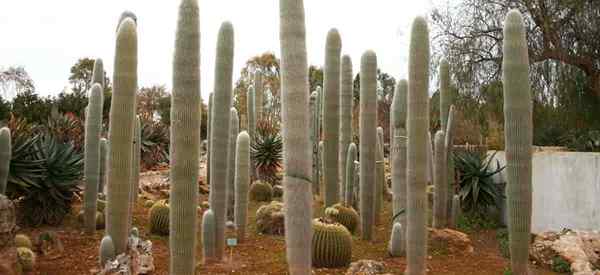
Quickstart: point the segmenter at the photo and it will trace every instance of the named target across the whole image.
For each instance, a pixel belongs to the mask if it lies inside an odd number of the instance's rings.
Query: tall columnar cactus
[[[318,166],[320,179],[319,180],[320,182],[319,189],[321,192],[321,199],[323,198],[324,192],[324,180],[322,179],[324,172],[324,146],[324,142],[322,139],[320,142],[319,140],[317,151],[318,149],[317,155],[318,153]]]
[[[103,94],[103,90],[101,85],[96,83],[92,86],[89,97],[89,102],[86,109],[85,132],[84,166],[85,180],[84,207],[84,227],[86,233],[91,234],[95,232],[96,228],[96,205],[98,190],[100,183],[100,168],[101,162],[100,139],[102,128]]]
[[[407,139],[406,134],[406,123],[407,95],[408,83],[404,78],[398,82],[391,107],[391,128],[393,132],[391,160],[392,188],[392,194],[393,216],[406,209],[406,161],[407,157],[406,146]],[[405,236],[406,230],[406,215],[399,215],[394,222],[399,222],[402,226],[402,232],[403,236],[402,240],[406,240]],[[404,252],[404,243],[402,248]]]
[[[248,124],[247,126],[248,130],[248,134],[251,141],[254,137],[256,129],[256,117],[255,106],[256,108],[255,99],[255,93],[256,95],[255,89],[253,85],[250,85],[247,92],[246,103],[247,116]]]
[[[445,228],[448,224],[447,212],[448,187],[446,177],[448,169],[447,166],[447,160],[445,146],[445,135],[443,131],[439,130],[435,135],[434,142],[435,146],[434,165],[434,172],[433,176],[434,188],[435,191],[434,196],[433,219],[433,228]]]
[[[127,226],[128,222],[128,205],[130,193],[133,152],[132,147],[135,104],[135,95],[137,88],[137,27],[133,19],[126,17],[119,25],[117,34],[113,80],[113,93],[111,99],[110,121],[108,137],[111,147],[109,151],[107,170],[108,193],[107,218],[107,234],[112,238],[117,254],[123,253],[126,248],[129,230]]]
[[[210,180],[211,155],[211,148],[212,132],[211,128],[213,115],[212,111],[213,101],[213,95],[212,91],[209,95],[208,111],[207,118],[207,152],[206,175],[206,181],[209,186],[209,188],[212,188],[212,184]],[[211,204],[213,192],[209,192],[209,205]]]
[[[216,222],[214,213],[212,209],[209,209],[204,212],[202,219],[202,242],[204,261],[205,263],[209,262],[218,261],[216,250]]]
[[[311,273],[311,241],[313,236],[312,221],[312,196],[310,179],[312,172],[312,162],[310,150],[309,130],[308,97],[308,77],[306,49],[306,32],[303,0],[280,0],[280,28],[282,100],[283,141],[284,163],[284,204],[286,209],[285,216],[286,253],[289,272],[293,275]]]
[[[340,69],[341,39],[337,29],[331,29],[327,35],[324,72],[324,103],[323,124],[324,146],[324,167],[325,195],[324,197],[325,207],[331,206],[337,203],[340,197],[339,188],[340,179],[339,172],[340,163],[339,158],[340,97]]]
[[[169,236],[170,250],[170,274],[195,274],[196,241],[198,177],[200,145],[200,107],[201,102],[200,93],[200,42],[199,9],[197,0],[182,0],[179,9],[173,63],[173,90],[171,100],[171,113],[170,160],[171,166],[170,177],[171,187],[169,221],[170,232]]]
[[[355,143],[350,143],[347,150],[347,154],[345,163],[346,165],[345,170],[345,184],[344,195],[345,197],[344,202],[346,206],[350,207],[353,205],[354,193],[355,164],[354,163],[357,158],[357,149]]]
[[[450,84],[449,65],[445,59],[440,62],[439,71],[439,77],[440,77],[439,81],[440,87],[439,86],[440,96],[440,120],[441,128],[444,132],[447,127],[448,116],[450,105],[454,104],[452,103],[453,99],[450,92]]]
[[[516,275],[528,274],[528,256],[530,237],[532,206],[532,165],[532,105],[529,78],[529,63],[528,50],[525,30],[522,15],[516,10],[512,10],[507,14],[504,27],[503,58],[504,107],[507,172],[507,195],[509,239],[512,272]]]
[[[342,198],[344,198],[346,189],[348,184],[344,172],[347,166],[346,163],[347,154],[352,138],[353,133],[352,124],[353,104],[354,100],[353,95],[353,79],[352,62],[349,55],[343,55],[341,63],[341,79],[340,102],[340,122],[339,153],[341,181],[342,192],[341,193]]]
[[[446,175],[448,192],[447,193],[447,208],[446,208],[448,212],[447,216],[450,217],[452,209],[452,203],[453,197],[455,193],[455,168],[453,154],[453,146],[454,124],[454,105],[449,106],[448,118],[445,130],[445,140],[444,144],[447,164],[448,170]]]
[[[6,192],[7,182],[10,166],[10,161],[12,157],[11,134],[10,129],[6,127],[0,128],[0,195],[4,195]]]
[[[237,139],[239,132],[239,120],[238,113],[236,109],[232,107],[231,109],[230,126],[229,142],[228,159],[228,163],[227,186],[227,217],[233,219],[234,215],[235,187],[235,173],[236,147]]]
[[[243,130],[237,137],[235,167],[235,204],[234,219],[236,227],[238,239],[240,242],[244,242],[247,221],[248,199],[248,188],[250,181],[250,177],[249,173],[250,169],[250,138],[247,132]]]
[[[383,141],[384,143],[383,128],[381,127],[377,127],[377,137],[376,166],[375,174],[376,172],[375,189],[375,194],[374,201],[375,205],[374,216],[374,220],[375,224],[379,224],[380,216],[382,208],[383,198],[384,191],[386,191],[385,186],[385,169],[384,148]]]
[[[216,259],[220,261],[223,257],[225,243],[224,229],[225,229],[227,189],[228,159],[231,111],[230,111],[232,99],[232,80],[234,45],[234,31],[231,22],[224,22],[221,26],[219,32],[217,46],[217,54],[215,72],[215,89],[213,101],[213,114],[211,130],[212,131],[211,142],[211,203],[210,207],[214,211],[216,235]]]
[[[360,119],[359,123],[360,135],[359,154],[360,160],[360,189],[359,189],[362,236],[363,240],[371,240],[373,236],[376,176],[375,172],[377,149],[377,135],[376,131],[377,119],[377,105],[376,84],[377,58],[375,52],[369,50],[363,54],[361,58],[360,84]]]
[[[456,229],[457,227],[458,221],[462,212],[461,204],[461,200],[459,195],[453,195],[451,202],[451,211],[449,223],[449,228],[451,228]]]
[[[134,204],[137,200],[139,189],[140,170],[141,152],[141,121],[139,115],[137,115],[135,121],[134,133],[133,152],[133,162],[132,166],[133,170],[132,175],[132,192],[131,199],[132,197],[131,203]]]
[[[405,275],[424,275],[426,270],[426,256],[427,252],[426,245],[427,241],[426,218],[427,200],[426,196],[427,176],[427,151],[429,116],[428,99],[429,77],[429,33],[426,20],[422,17],[417,17],[412,25],[409,55],[409,71],[407,107],[408,142],[407,187],[407,216],[408,220],[407,237],[407,259],[408,263]]]
[[[309,107],[311,116],[310,117],[310,136],[312,155],[313,162],[312,171],[312,177],[311,179],[313,184],[312,187],[314,193],[319,193],[319,189],[320,175],[318,167],[319,159],[319,152],[318,147],[319,141],[320,125],[318,117],[319,113],[319,109],[318,111],[320,97],[318,91],[313,91],[310,96]]]
[[[105,191],[107,180],[107,162],[109,150],[109,144],[107,139],[101,137],[99,146],[100,146],[99,175],[99,179],[98,192],[105,193],[106,193],[106,189]]]
[[[99,257],[100,267],[104,267],[105,263],[110,260],[114,260],[115,256],[116,257],[114,244],[110,236],[107,235],[102,238],[99,249]]]
[[[263,79],[262,72],[260,71],[256,71],[254,75],[255,100],[255,115],[257,120],[261,120],[263,117],[264,95],[266,93],[264,92]]]

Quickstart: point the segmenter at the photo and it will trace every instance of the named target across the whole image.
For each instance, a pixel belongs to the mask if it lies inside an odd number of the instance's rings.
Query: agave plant
[[[270,120],[262,120],[257,122],[257,129],[256,134],[251,144],[251,154],[259,179],[269,182],[274,185],[278,180],[277,172],[282,168],[282,153],[283,147],[282,138],[279,132],[278,126]]]
[[[82,152],[84,144],[84,125],[82,120],[73,113],[65,113],[56,115],[49,118],[45,126],[46,130],[59,141],[64,143],[68,142],[72,142],[75,148],[78,152]]]
[[[455,166],[459,173],[459,195],[461,199],[463,208],[468,211],[476,212],[485,210],[490,206],[495,206],[503,196],[502,191],[498,184],[494,183],[492,177],[503,170],[505,166],[500,167],[500,163],[496,159],[496,167],[492,168],[491,164],[494,159],[496,152],[486,157],[476,152],[466,151],[454,152],[454,158]]]
[[[168,162],[169,131],[168,126],[167,126],[161,122],[157,122],[148,120],[141,120],[141,148],[142,154],[141,158],[144,168],[150,169],[162,162]]]

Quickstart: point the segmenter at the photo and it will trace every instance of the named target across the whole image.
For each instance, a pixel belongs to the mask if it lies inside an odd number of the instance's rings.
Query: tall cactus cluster
[[[446,177],[448,169],[447,166],[447,160],[445,146],[445,136],[444,131],[439,130],[435,135],[434,140],[435,153],[434,158],[434,167],[433,180],[435,192],[434,194],[433,217],[433,228],[442,228],[446,227],[448,223],[447,221],[448,209],[447,211],[448,187]]]
[[[532,105],[529,78],[529,64],[528,49],[523,18],[519,11],[513,10],[506,15],[504,27],[503,56],[502,76],[504,87],[504,108],[507,174],[507,195],[509,242],[512,274],[519,275],[528,274],[528,262],[531,222],[532,204]]]
[[[179,9],[173,64],[173,90],[171,100],[171,114],[170,159],[171,167],[170,176],[171,186],[169,220],[170,266],[170,274],[195,274],[197,207],[197,185],[198,179],[200,135],[200,107],[201,102],[200,93],[200,42],[199,9],[197,0],[182,0]]]
[[[239,132],[239,120],[238,113],[236,109],[232,107],[230,116],[230,127],[229,142],[228,163],[227,188],[227,217],[232,221],[234,216],[235,184],[235,171],[236,149],[237,139]]]
[[[332,29],[327,33],[324,72],[324,87],[323,91],[324,95],[323,120],[324,150],[324,197],[325,207],[331,206],[337,203],[340,197],[339,188],[339,149],[340,103],[340,69],[341,39],[339,33],[336,29]]]
[[[406,214],[400,215],[400,212],[406,210],[407,190],[406,180],[407,156],[406,118],[407,114],[407,95],[408,83],[404,78],[397,83],[391,107],[391,132],[394,136],[391,140],[392,148],[391,158],[392,190],[392,204],[393,214],[396,218],[393,222],[394,225],[392,233],[397,235],[391,237],[390,252],[391,256],[399,256],[405,253],[406,241],[406,231],[407,225],[406,220]]]
[[[111,99],[110,119],[108,137],[110,144],[107,171],[108,190],[107,221],[107,234],[112,238],[117,254],[123,253],[126,249],[128,234],[128,207],[130,195],[133,152],[132,145],[134,125],[135,99],[137,88],[137,27],[133,17],[125,17],[119,24],[117,32],[113,80],[113,93]]]
[[[360,136],[360,143],[359,147],[360,155],[360,191],[359,196],[362,236],[363,240],[371,240],[373,237],[375,198],[375,192],[376,176],[375,171],[377,151],[377,135],[376,131],[377,119],[377,105],[376,84],[377,58],[375,53],[369,50],[363,54],[361,60],[360,83],[360,118],[359,122]]]
[[[89,102],[86,109],[85,130],[84,168],[85,178],[84,209],[84,227],[86,232],[92,234],[96,229],[96,213],[97,209],[96,204],[98,191],[101,179],[100,176],[101,154],[100,142],[102,127],[103,93],[103,89],[101,85],[97,83],[92,86],[89,97]]]
[[[215,253],[216,260],[221,260],[224,254],[225,240],[224,234],[227,202],[227,178],[229,166],[228,156],[229,154],[229,145],[232,93],[232,80],[234,45],[234,31],[231,22],[224,22],[221,26],[218,34],[215,73],[215,86],[213,100],[211,126],[211,186],[210,190],[211,194],[211,198],[210,207],[214,214],[215,228]]]
[[[446,211],[445,217],[451,217],[452,199],[453,199],[455,180],[455,171],[453,155],[453,126],[452,122],[453,116],[453,111],[451,111],[454,98],[450,90],[450,66],[446,60],[442,60],[439,67],[440,85],[439,89],[440,93],[440,120],[441,130],[444,131],[445,139],[444,149],[446,157],[446,163],[447,169],[445,177],[447,183],[442,186],[443,190],[447,196],[444,200],[440,198],[440,202],[446,202],[446,205],[442,210],[441,205],[439,211]],[[442,227],[448,224],[448,220],[442,221],[438,220],[438,224]],[[438,192],[436,188],[436,193]]]
[[[303,0],[280,0],[280,36],[281,58],[281,87],[283,134],[284,170],[284,189],[285,220],[286,256],[290,275],[310,274],[312,265],[311,242],[313,236],[312,221],[312,195],[310,178],[312,174],[312,162],[308,132],[309,128],[309,116],[306,110],[308,106],[308,77],[306,49],[306,32]]]
[[[409,70],[407,106],[408,143],[407,154],[408,158],[407,169],[407,260],[408,264],[405,274],[412,275],[420,275],[425,274],[426,268],[427,238],[426,219],[427,200],[426,196],[427,176],[427,151],[429,116],[428,100],[429,78],[429,61],[430,57],[429,40],[429,33],[426,20],[422,17],[417,17],[412,24],[411,39],[409,49]]]
[[[6,194],[7,182],[10,166],[10,161],[12,157],[11,133],[9,128],[4,127],[0,129],[0,195]]]
[[[234,221],[236,226],[238,241],[243,242],[244,241],[247,221],[248,199],[248,188],[250,181],[250,138],[247,132],[243,131],[237,135],[236,144],[235,169],[235,176]]]
[[[345,164],[345,173],[344,202],[346,206],[351,207],[354,203],[354,192],[355,170],[355,162],[357,159],[357,149],[355,143],[350,143],[348,147],[346,159]]]
[[[343,55],[341,63],[341,71],[340,104],[340,118],[339,153],[339,168],[341,179],[341,197],[343,202],[345,196],[348,184],[346,175],[347,161],[349,147],[352,141],[353,132],[352,125],[352,120],[353,104],[354,100],[353,95],[353,78],[352,61],[350,55]]]
[[[383,201],[383,195],[385,190],[385,169],[384,146],[384,133],[382,127],[377,127],[377,138],[376,159],[376,163],[375,170],[376,176],[374,192],[375,192],[374,203],[375,203],[374,210],[374,220],[375,224],[379,224],[380,219]]]

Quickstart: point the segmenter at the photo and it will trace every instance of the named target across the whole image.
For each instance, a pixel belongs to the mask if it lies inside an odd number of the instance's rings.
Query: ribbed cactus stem
[[[379,224],[381,213],[383,201],[383,195],[385,190],[385,170],[384,147],[383,143],[384,137],[383,127],[377,127],[377,140],[376,163],[376,168],[375,172],[376,174],[375,187],[375,191],[374,204],[375,202],[374,211],[374,220],[375,224]]]
[[[346,162],[349,146],[352,141],[352,137],[353,133],[352,124],[353,104],[354,100],[353,95],[353,74],[351,57],[348,55],[343,55],[341,63],[341,77],[340,102],[340,122],[339,153],[341,181],[341,195],[343,199],[345,196],[348,183],[346,180],[346,174],[345,172],[347,168]]]
[[[405,251],[405,244],[404,246],[405,240],[402,238],[404,237],[402,227],[403,226],[399,223],[397,222],[393,224],[390,241],[388,247],[388,251],[391,257],[399,257],[403,255]]]
[[[448,170],[446,175],[448,192],[447,193],[447,208],[446,208],[448,212],[447,216],[451,216],[452,207],[452,203],[453,197],[455,193],[455,170],[453,154],[453,146],[454,124],[454,114],[455,112],[454,105],[449,106],[448,118],[445,130],[445,152],[447,160],[447,168]]]
[[[107,168],[108,162],[107,164],[109,149],[109,143],[107,139],[101,137],[100,142],[100,148],[99,179],[98,192],[100,192],[106,194],[107,172]]]
[[[263,83],[263,77],[262,72],[257,70],[254,75],[255,100],[255,114],[257,121],[258,121],[262,120],[263,116],[264,96],[265,93]]]
[[[391,108],[391,121],[393,132],[392,146],[391,163],[392,185],[392,196],[393,214],[394,216],[401,211],[406,209],[406,164],[407,158],[406,145],[407,141],[406,132],[406,111],[408,83],[404,78],[397,83]],[[400,222],[402,225],[403,236],[402,240],[407,239],[404,237],[406,230],[406,213],[396,218],[395,222]]]
[[[202,243],[204,262],[206,263],[216,261],[218,261],[216,250],[216,224],[215,217],[214,213],[212,209],[209,209],[204,212],[202,219]]]
[[[12,157],[11,134],[10,129],[6,127],[0,128],[0,195],[4,195],[6,193],[7,183],[10,167],[10,162]]]
[[[103,89],[105,86],[105,73],[104,71],[103,60],[99,58],[95,60],[93,69],[92,74],[92,85],[98,83]]]
[[[283,136],[284,172],[284,191],[286,255],[290,275],[311,274],[311,241],[313,236],[312,221],[312,195],[310,178],[312,174],[312,162],[310,150],[309,130],[308,97],[308,77],[306,49],[306,32],[303,0],[280,0],[280,37],[281,59],[281,85]]]
[[[448,215],[447,207],[448,191],[448,186],[446,178],[448,169],[447,166],[447,160],[445,146],[445,135],[443,131],[439,130],[435,135],[434,142],[435,146],[433,183],[434,181],[434,195],[433,218],[433,228],[446,228],[448,224],[447,214]]]
[[[332,29],[327,33],[324,72],[324,103],[323,124],[324,146],[324,167],[325,195],[324,197],[325,207],[331,206],[337,203],[340,197],[339,186],[339,170],[340,164],[339,157],[339,153],[340,99],[340,69],[341,39],[339,33],[336,29]]]
[[[171,101],[170,165],[171,163],[170,178],[171,184],[169,222],[170,274],[195,274],[196,261],[197,203],[199,167],[201,112],[199,107],[201,103],[200,92],[200,42],[199,9],[197,0],[182,0],[179,9],[173,63],[173,89]]]
[[[325,190],[323,177],[324,171],[324,146],[324,142],[322,139],[318,144],[318,164],[319,174],[320,180],[319,178],[320,183],[319,188],[321,192],[321,199],[323,199],[324,193],[324,188]]]
[[[440,77],[439,81],[440,87],[439,86],[440,96],[440,120],[441,128],[444,132],[447,127],[448,116],[450,105],[453,105],[452,98],[450,91],[450,85],[449,64],[445,59],[440,62],[439,71],[439,77]]]
[[[133,205],[137,201],[139,189],[140,170],[141,152],[141,120],[139,114],[135,120],[134,134],[133,155],[133,159],[134,157],[132,168],[133,168],[132,181],[132,201]]]
[[[250,138],[247,132],[243,130],[237,137],[235,167],[235,204],[234,219],[236,227],[238,240],[241,242],[245,241],[245,236],[247,220],[248,202],[248,189],[250,182],[250,173],[249,175],[250,167]]]
[[[251,140],[253,139],[255,134],[256,128],[256,117],[255,106],[256,108],[255,99],[255,93],[256,95],[255,89],[253,85],[250,85],[247,92],[246,102],[247,118],[248,124],[247,126],[248,130],[248,134]]]
[[[519,11],[511,10],[506,17],[504,26],[503,59],[504,108],[505,134],[506,147],[507,195],[509,240],[512,274],[519,275],[528,274],[528,263],[532,208],[532,104],[529,77],[529,66],[528,47],[523,19]]]
[[[376,165],[377,147],[377,134],[376,130],[377,120],[377,104],[376,85],[377,57],[374,51],[369,50],[364,53],[361,58],[360,84],[360,118],[359,122],[360,136],[359,152],[360,164],[360,183],[359,196],[362,236],[363,240],[372,240],[373,236],[374,221],[374,217],[376,174],[375,169]]]
[[[423,275],[426,271],[427,238],[426,221],[427,199],[426,195],[427,177],[427,142],[431,142],[428,138],[429,113],[428,102],[429,76],[429,33],[426,20],[422,17],[418,17],[413,21],[409,51],[409,72],[407,106],[408,145],[407,182],[407,260],[408,264],[405,274],[410,275]]]
[[[107,261],[112,260],[116,257],[114,244],[110,236],[107,235],[102,238],[99,249],[99,262],[101,267],[103,268]]]
[[[319,152],[318,148],[319,140],[319,123],[318,114],[319,99],[320,97],[318,91],[313,91],[310,96],[309,107],[311,116],[310,119],[310,136],[312,155],[313,162],[312,177],[312,187],[314,193],[319,193],[319,188],[320,176],[318,167],[319,159]]]
[[[109,130],[108,137],[110,144],[107,172],[108,191],[107,216],[107,234],[112,238],[117,254],[123,253],[126,249],[129,230],[127,227],[128,223],[128,204],[130,195],[133,152],[132,147],[135,104],[135,94],[137,90],[137,25],[131,18],[125,18],[119,25],[117,33],[113,79],[114,83],[111,104]]]
[[[235,169],[236,149],[237,137],[239,133],[239,120],[238,113],[236,109],[232,107],[231,109],[229,142],[228,159],[228,168],[229,166],[227,177],[227,217],[233,220],[234,216],[235,186]]]
[[[96,228],[96,206],[98,190],[100,183],[100,168],[101,162],[100,139],[102,128],[103,94],[103,90],[101,85],[96,83],[92,87],[90,92],[88,105],[86,109],[84,149],[84,171],[85,175],[84,210],[84,228],[86,233],[91,234],[95,232]]]
[[[462,213],[461,204],[461,200],[459,195],[453,195],[451,202],[451,212],[450,216],[449,227],[455,229],[457,228],[458,221]]]
[[[221,26],[218,37],[215,73],[215,90],[213,98],[213,105],[211,127],[212,134],[211,139],[211,191],[212,195],[211,208],[214,211],[216,231],[216,255],[218,261],[223,259],[225,244],[225,237],[224,232],[225,228],[227,189],[228,159],[230,127],[230,123],[232,95],[232,80],[234,45],[234,31],[231,22],[224,22]]]
[[[212,205],[212,197],[213,193],[214,192],[210,191],[212,188],[212,183],[210,179],[211,157],[211,150],[212,132],[211,128],[213,115],[212,111],[213,101],[213,95],[212,91],[209,95],[208,111],[207,118],[207,152],[206,175],[206,181],[209,186],[209,205]]]
[[[345,171],[345,187],[344,191],[345,199],[344,198],[345,205],[349,207],[353,205],[354,193],[355,167],[354,163],[357,158],[357,149],[355,143],[350,143],[347,150],[346,149],[347,154],[345,164],[346,164]]]

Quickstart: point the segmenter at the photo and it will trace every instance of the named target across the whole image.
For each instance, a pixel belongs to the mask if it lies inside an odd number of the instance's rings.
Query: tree
[[[5,100],[0,96],[0,123],[8,120],[10,116],[11,108],[10,102],[9,102]]]
[[[10,67],[7,69],[0,69],[0,91],[2,92],[1,96],[7,100],[11,100],[20,93],[28,91],[33,92],[35,91],[34,83],[33,81],[23,67],[18,66],[16,67]]]
[[[51,98],[40,98],[37,94],[29,90],[25,91],[17,94],[13,101],[12,106],[12,112],[16,117],[26,119],[30,123],[34,123],[41,124],[45,123],[50,115],[51,107],[53,103]]]
[[[139,90],[137,98],[137,113],[145,120],[153,120],[157,116],[161,116],[159,112],[161,105],[160,103],[163,98],[167,98],[170,103],[170,97],[164,85],[155,85],[150,87],[143,87]],[[170,110],[170,104],[168,109]]]
[[[91,80],[95,59],[85,57],[80,59],[71,67],[70,72],[69,81],[71,84],[72,95],[64,91],[60,94],[64,93],[62,103],[67,105],[63,108],[59,107],[60,110],[68,110],[72,112],[74,111],[70,108],[78,108],[83,103],[82,98],[85,98],[85,105],[87,105],[87,92],[91,87]],[[106,70],[104,73],[104,93],[103,116],[103,120],[108,120],[110,109],[112,93],[112,88],[110,80],[107,76]],[[77,101],[77,104],[73,103]],[[79,113],[80,111],[73,113]]]
[[[318,86],[322,87],[323,85],[323,68],[312,65],[310,66],[309,67],[309,92],[311,93],[316,90]]]

